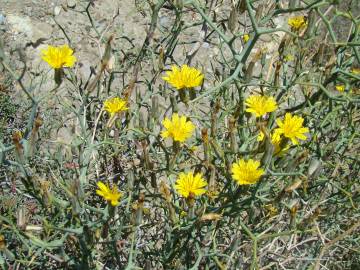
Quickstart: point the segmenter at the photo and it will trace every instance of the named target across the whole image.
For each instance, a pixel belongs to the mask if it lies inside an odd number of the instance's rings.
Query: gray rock
[[[7,17],[7,22],[9,25],[12,32],[13,33],[15,34],[22,33],[26,34],[28,36],[32,36],[33,32],[32,24],[30,18],[26,16],[19,16],[11,14],[10,13]]]
[[[20,34],[22,39],[27,42],[37,43],[40,39],[49,39],[53,30],[51,25],[41,21],[33,19],[27,16],[18,16],[10,14],[7,17],[7,22],[9,26],[11,32],[14,36],[18,36]]]
[[[50,24],[38,21],[32,21],[33,28],[33,32],[31,37],[30,37],[32,42],[35,43],[42,39],[45,40],[50,38],[53,30],[52,26]]]

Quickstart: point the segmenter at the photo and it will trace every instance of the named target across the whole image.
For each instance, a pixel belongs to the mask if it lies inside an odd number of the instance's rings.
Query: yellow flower
[[[247,43],[250,38],[249,34],[244,34],[242,37],[242,38],[245,44],[246,43]]]
[[[264,173],[263,169],[259,168],[261,162],[250,159],[247,161],[243,159],[242,159],[237,162],[232,164],[232,170],[231,168],[233,180],[234,179],[240,185],[244,185],[253,184],[257,182]]]
[[[256,115],[256,117],[260,117],[266,114],[267,113],[275,111],[277,108],[277,104],[274,98],[273,97],[269,97],[258,95],[251,95],[246,99],[245,104],[249,107],[245,110]]]
[[[295,30],[299,30],[307,25],[307,24],[306,20],[304,16],[293,16],[295,17],[290,17],[288,20],[288,24],[291,28]]]
[[[335,87],[337,91],[342,92],[344,92],[345,88],[345,85],[336,85]]]
[[[41,51],[42,55],[42,60],[43,60],[48,63],[51,67],[55,69],[59,69],[65,67],[73,67],[76,61],[76,57],[73,54],[73,50],[66,44],[59,47],[54,47],[49,45],[48,48]]]
[[[187,173],[180,173],[178,178],[176,181],[175,188],[177,192],[178,193],[182,196],[186,198],[187,198],[191,195],[192,196],[198,196],[203,194],[207,191],[203,188],[207,186],[207,182],[203,179],[201,172],[194,175],[192,171]]]
[[[98,189],[96,191],[96,193],[100,196],[101,196],[106,200],[110,202],[112,206],[115,206],[119,204],[119,199],[121,198],[122,194],[123,193],[119,192],[116,185],[115,184],[111,190],[107,184],[106,185],[102,182],[101,181],[97,182]]]
[[[187,65],[182,65],[181,68],[177,67],[178,66],[173,65],[171,71],[166,71],[167,77],[161,77],[178,90],[180,90],[184,88],[191,88],[199,86],[202,84],[204,76],[201,72],[195,68],[190,67]]]
[[[187,139],[190,138],[195,128],[195,126],[191,121],[187,121],[187,120],[185,116],[180,116],[176,113],[174,113],[171,120],[167,118],[164,119],[162,123],[165,128],[166,129],[162,131],[161,135],[164,139],[169,137],[173,139],[174,141],[183,142]]]
[[[280,127],[274,130],[279,135],[283,134],[284,136],[285,137],[291,140],[293,144],[297,145],[299,143],[297,139],[304,140],[307,138],[304,134],[310,131],[307,127],[303,127],[303,123],[304,119],[302,117],[298,116],[293,116],[289,113],[286,113],[284,120],[284,121],[279,120],[281,119],[276,119],[276,123]]]
[[[104,104],[104,110],[108,112],[112,116],[116,114],[117,113],[128,110],[127,103],[126,101],[118,97],[113,97],[115,98],[110,98],[105,101]]]

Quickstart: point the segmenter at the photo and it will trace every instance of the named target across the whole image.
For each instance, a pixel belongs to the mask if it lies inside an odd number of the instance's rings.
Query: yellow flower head
[[[199,86],[202,84],[204,76],[201,72],[195,68],[190,67],[187,65],[182,65],[181,68],[177,67],[178,66],[173,65],[171,71],[166,72],[167,76],[162,78],[178,90],[180,90],[184,88],[191,88]]]
[[[259,168],[261,162],[250,159],[247,161],[243,159],[242,159],[237,162],[232,164],[232,170],[231,168],[233,180],[234,179],[240,185],[242,185],[255,184],[260,178],[264,173],[263,169]]]
[[[191,195],[192,196],[198,196],[203,194],[207,191],[203,188],[207,186],[207,182],[203,179],[201,172],[194,175],[192,171],[187,173],[180,173],[178,178],[176,181],[175,188],[177,192],[177,193],[186,198],[187,198]]]
[[[336,85],[335,87],[337,91],[342,92],[344,92],[345,88],[345,85]]]
[[[104,104],[104,110],[108,112],[112,116],[116,114],[117,113],[128,110],[127,103],[126,101],[118,97],[113,97],[115,98],[110,98],[105,101]]]
[[[307,22],[304,16],[293,16],[295,17],[290,17],[288,20],[288,25],[294,30],[299,30],[307,25]]]
[[[242,37],[242,38],[245,44],[246,43],[247,43],[250,38],[249,34],[244,34]]]
[[[247,107],[246,111],[252,113],[256,115],[256,117],[260,117],[266,114],[267,113],[275,111],[277,108],[277,104],[274,98],[273,97],[269,97],[258,95],[251,95],[246,99],[245,103]]]
[[[119,192],[116,185],[115,184],[111,190],[109,187],[109,186],[104,184],[104,183],[100,181],[96,183],[99,189],[95,190],[97,194],[102,197],[106,200],[110,202],[112,206],[115,206],[119,204],[119,199],[121,198],[122,194],[123,193]]]
[[[41,58],[46,62],[53,68],[55,69],[59,69],[65,67],[73,67],[76,61],[76,57],[73,54],[73,50],[66,44],[59,47],[54,47],[49,45],[48,48],[41,51],[42,55]]]
[[[293,144],[297,145],[299,143],[297,139],[304,140],[307,138],[304,134],[309,132],[309,130],[307,127],[303,127],[303,123],[304,119],[302,117],[298,116],[293,116],[289,113],[286,113],[284,120],[284,121],[279,120],[281,119],[276,119],[276,123],[280,127],[274,130],[279,135],[283,134],[284,136],[285,137],[291,140]]]
[[[184,116],[180,116],[176,113],[175,112],[172,116],[171,120],[167,118],[164,119],[162,123],[165,128],[166,129],[162,131],[161,135],[164,139],[169,137],[173,139],[174,141],[183,142],[187,139],[190,138],[195,128],[195,126],[191,121],[187,121],[187,118]]]

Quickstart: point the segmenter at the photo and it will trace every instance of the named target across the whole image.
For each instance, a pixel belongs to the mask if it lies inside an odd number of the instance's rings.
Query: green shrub
[[[24,115],[22,132],[12,131],[1,147],[1,195],[0,264],[3,269],[160,269],[319,269],[357,269],[359,265],[359,186],[360,114],[359,109],[360,23],[359,16],[347,9],[353,4],[339,6],[335,1],[234,1],[159,0],[136,2],[138,11],[145,15],[149,24],[142,46],[137,47],[116,28],[113,35],[96,27],[91,3],[83,7],[79,14],[87,14],[92,27],[89,33],[105,48],[100,61],[91,63],[96,67],[87,78],[82,77],[75,43],[65,27],[61,27],[69,44],[62,47],[50,46],[41,53],[50,70],[42,70],[40,76],[47,86],[28,82],[11,68],[8,59],[2,59],[2,66],[20,87],[30,107],[29,113]],[[1,96],[3,128],[9,117],[20,117],[9,96]],[[346,39],[336,30],[338,20],[345,21]],[[161,19],[165,12],[170,22],[167,26]]]

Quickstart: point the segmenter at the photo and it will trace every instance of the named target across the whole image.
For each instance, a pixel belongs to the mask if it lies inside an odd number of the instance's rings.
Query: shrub
[[[92,13],[94,8],[90,2],[81,12],[88,15],[92,28],[90,34],[105,48],[100,61],[91,63],[96,67],[86,79],[79,70],[81,58],[66,28],[62,27],[67,39],[59,46],[49,43],[39,56],[49,64],[39,75],[53,88],[44,90],[43,84],[30,84],[24,77],[26,65],[22,74],[18,74],[8,58],[1,58],[2,67],[24,93],[21,103],[30,108],[21,120],[25,126],[1,142],[2,186],[1,200],[0,263],[3,269],[205,269],[353,269],[359,268],[359,141],[359,70],[360,62],[359,41],[360,19],[350,9],[354,2],[348,1],[340,5],[335,1],[236,1],[157,0],[135,3],[149,24],[142,46],[128,48],[118,41],[119,31],[111,35],[106,30],[97,29]],[[337,20],[347,21],[345,39],[337,30]],[[3,105],[2,111],[15,116],[14,108]],[[170,26],[160,24],[162,16],[167,16]],[[26,64],[26,58],[20,55],[20,60]]]

